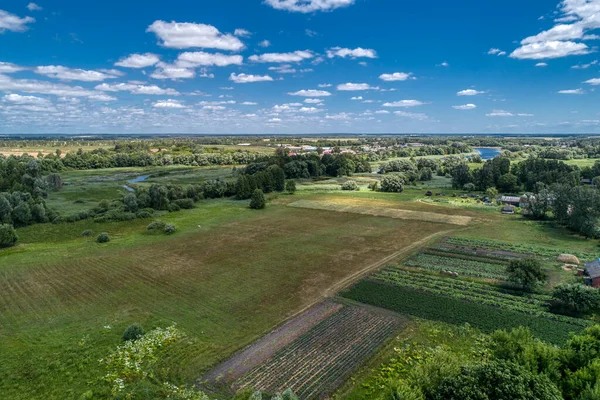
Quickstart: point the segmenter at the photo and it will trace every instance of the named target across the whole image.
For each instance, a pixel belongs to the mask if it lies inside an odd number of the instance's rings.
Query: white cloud
[[[332,84],[328,84],[329,83],[325,84],[318,84],[318,87],[321,88],[325,88],[332,87]]]
[[[225,110],[227,108],[223,106],[220,106],[208,105],[203,107],[204,110],[219,111]]]
[[[240,104],[250,106],[256,105],[259,103],[253,102],[249,102],[247,101]]]
[[[570,68],[575,69],[587,69],[590,67],[598,64],[598,60],[595,60],[587,64],[584,64],[574,65]]]
[[[263,76],[257,75],[249,75],[242,73],[238,74],[232,73],[228,79],[236,83],[249,83],[258,82],[273,81],[273,78],[267,75]]]
[[[438,66],[445,67],[449,67],[449,63],[445,61],[443,62],[442,63],[437,65]]]
[[[541,62],[539,63],[538,63],[534,66],[539,67],[547,67],[548,65],[547,63]]]
[[[327,55],[329,58],[340,57],[344,58],[348,57],[355,58],[377,58],[377,54],[375,50],[371,49],[366,49],[360,48],[353,49],[337,47],[326,50]]]
[[[21,32],[26,31],[28,28],[27,24],[35,22],[35,18],[29,17],[19,18],[19,17],[4,10],[0,10],[0,34],[6,31]]]
[[[357,96],[359,97],[352,97],[351,100],[363,100],[363,97],[361,96]]]
[[[600,78],[594,78],[586,81],[583,83],[587,83],[591,85],[600,85]]]
[[[103,83],[95,87],[96,90],[107,92],[112,92],[127,91],[132,94],[145,95],[179,95],[180,93],[173,89],[163,89],[155,85],[140,85],[125,83],[119,83],[111,84]]]
[[[13,79],[8,76],[0,74],[0,91],[10,92],[17,91],[27,93],[33,93],[53,95],[63,97],[85,97],[90,98],[99,95],[101,93],[78,86],[71,86],[44,81],[23,79]]]
[[[308,98],[304,100],[304,103],[308,104],[312,104],[321,105],[323,104],[323,100],[321,99],[316,99]]]
[[[283,121],[279,118],[272,118],[267,121],[268,122],[273,123],[277,123]]]
[[[383,74],[378,78],[384,81],[405,81],[409,79],[417,79],[413,77],[412,78],[413,73],[396,72],[392,74]]]
[[[148,67],[157,64],[160,60],[159,56],[155,54],[151,53],[146,53],[144,54],[132,54],[118,61],[113,65],[128,68],[136,68],[136,69]]]
[[[41,11],[43,8],[35,3],[31,2],[27,5],[27,9],[31,11]]]
[[[260,63],[281,63],[300,62],[306,59],[314,58],[314,54],[308,50],[298,51],[287,53],[267,53],[259,55],[253,55],[249,57],[249,61]]]
[[[234,35],[240,37],[248,37],[252,36],[252,33],[247,30],[243,29],[237,29],[234,31]]]
[[[271,46],[271,42],[268,40],[264,40],[259,43],[258,42],[258,46],[265,48],[269,47]]]
[[[317,32],[309,29],[305,29],[305,34],[309,37],[313,37],[318,36],[318,32]]]
[[[241,50],[246,46],[234,35],[221,33],[218,29],[211,25],[202,24],[169,22],[158,20],[148,27],[147,32],[153,32],[160,38],[162,46],[179,49],[190,48],[211,48],[232,51],[237,51]]]
[[[518,113],[517,116],[522,117],[533,117],[534,115],[535,114],[525,113]]]
[[[511,58],[522,59],[548,59],[559,58],[574,55],[581,55],[588,54],[592,51],[588,46],[583,43],[578,43],[570,41],[547,41],[549,42],[533,43],[525,45],[515,50],[510,56]]]
[[[68,81],[76,80],[78,81],[93,82],[102,81],[108,79],[112,79],[118,76],[114,74],[108,74],[104,72],[95,71],[79,69],[73,69],[66,67],[49,65],[51,66],[39,66],[34,69],[34,73],[53,78]]]
[[[187,68],[194,68],[200,66],[210,66],[223,67],[231,65],[243,65],[243,56],[239,55],[227,55],[220,53],[208,53],[201,51],[196,52],[185,52],[180,54],[177,59],[176,64],[177,66]]]
[[[97,94],[87,97],[91,100],[105,102],[111,101],[115,101],[118,99],[117,98],[104,94]]]
[[[10,63],[6,62],[0,62],[0,73],[12,73],[22,71],[26,69],[26,68]]]
[[[563,94],[567,94],[580,95],[585,94],[585,91],[583,89],[579,88],[578,89],[562,90],[561,90],[556,93]]]
[[[365,83],[344,83],[346,84],[341,84],[337,86],[337,90],[340,91],[356,91],[371,90],[375,90],[379,88],[375,87],[371,87],[369,84]]]
[[[290,95],[294,96],[313,97],[326,97],[331,96],[331,93],[327,91],[315,90],[299,90],[301,91],[287,93]]]
[[[154,79],[164,80],[169,79],[173,80],[180,79],[187,79],[194,78],[196,74],[194,70],[188,68],[173,66],[175,65],[162,64],[159,69],[158,69],[149,76]]]
[[[338,8],[349,6],[354,4],[355,0],[265,0],[264,3],[274,8],[275,9],[293,12],[308,13],[319,11],[331,11]]]
[[[383,106],[386,107],[411,107],[420,106],[426,104],[426,103],[416,100],[400,100],[400,101],[384,103]]]
[[[413,113],[401,111],[397,111],[393,113],[398,116],[413,119],[420,120],[424,120],[429,119],[427,115],[423,113]]]
[[[279,66],[274,66],[267,68],[271,71],[274,71],[281,74],[292,74],[297,72],[298,71],[289,64],[284,64]]]
[[[494,110],[490,113],[486,114],[486,116],[491,117],[511,117],[515,116],[514,114],[507,111],[501,110]]]
[[[386,110],[378,110],[374,112],[376,113],[374,114],[380,114],[384,115],[386,114],[390,114],[390,112]]]
[[[457,91],[457,96],[473,96],[486,93],[483,91],[479,91],[472,89],[465,89],[467,90],[462,90],[458,92]]]
[[[487,54],[492,55],[503,56],[507,54],[506,52],[501,50],[497,48],[491,48],[488,52]]]
[[[172,99],[166,99],[168,100],[163,100],[155,102],[152,106],[155,108],[177,109],[185,108],[185,107],[180,101]]]
[[[476,108],[477,106],[474,104],[467,104],[463,105],[453,106],[452,108],[459,110],[472,110]]]
[[[50,101],[47,99],[34,96],[24,96],[17,94],[8,94],[3,97],[3,102],[8,102],[14,104],[26,104],[45,105],[49,105]]]

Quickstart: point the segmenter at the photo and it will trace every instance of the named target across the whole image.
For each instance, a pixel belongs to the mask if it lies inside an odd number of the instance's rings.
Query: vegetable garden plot
[[[475,261],[471,259],[464,259],[453,256],[447,256],[427,254],[420,253],[407,260],[404,265],[411,267],[416,267],[431,271],[449,271],[456,272],[460,275],[464,275],[469,276],[487,279],[502,280],[506,279],[506,264],[492,261]]]
[[[368,356],[399,328],[401,320],[395,317],[382,315],[357,307],[347,306],[316,326],[306,334],[297,339],[278,353],[243,377],[236,384],[236,389],[251,388],[273,393],[290,388],[302,399],[311,399],[322,398],[339,387],[360,364]]]

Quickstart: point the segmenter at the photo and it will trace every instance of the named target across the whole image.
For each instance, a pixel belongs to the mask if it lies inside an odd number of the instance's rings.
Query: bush
[[[358,191],[359,189],[358,185],[353,181],[347,181],[341,185],[341,189],[344,191]]]
[[[160,231],[165,229],[166,223],[162,221],[158,220],[152,222],[147,226],[147,230],[150,231]]]
[[[82,234],[83,237],[88,237],[92,236],[93,232],[90,230],[85,230]]]
[[[552,297],[557,307],[565,311],[576,313],[586,313],[600,308],[600,290],[587,286],[579,284],[561,284],[554,288]]]
[[[183,199],[175,200],[174,203],[182,209],[192,209],[194,206],[194,201],[190,198],[185,198],[187,199]]]
[[[152,213],[149,213],[151,212],[145,210],[141,210],[136,213],[136,217],[139,219],[146,219],[152,217]]]
[[[403,174],[399,173],[386,174],[381,181],[381,191],[386,192],[390,192],[399,193],[403,192],[404,188],[404,184],[406,183],[406,178]]]
[[[296,191],[296,182],[293,180],[288,180],[286,183],[285,190],[290,194],[294,194]]]
[[[176,212],[181,210],[180,206],[175,203],[171,203],[167,206],[167,210],[170,212]]]
[[[266,201],[263,193],[261,189],[257,189],[253,192],[250,203],[250,208],[255,209],[264,209],[266,206]]]
[[[134,341],[140,338],[144,335],[144,330],[139,324],[135,323],[126,328],[123,334],[123,341]]]
[[[164,228],[163,227],[163,232],[168,235],[175,233],[176,229],[176,228],[174,224],[166,224]]]
[[[0,224],[0,248],[5,248],[14,246],[18,240],[18,236],[13,226],[9,224]]]
[[[105,232],[99,234],[96,240],[97,243],[107,243],[111,240],[109,235]]]
[[[533,291],[537,285],[545,281],[547,277],[542,268],[541,262],[539,260],[531,258],[524,259],[512,260],[506,270],[509,280],[521,286],[524,291]]]

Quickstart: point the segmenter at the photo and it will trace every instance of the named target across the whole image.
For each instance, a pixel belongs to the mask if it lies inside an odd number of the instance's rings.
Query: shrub
[[[144,335],[144,331],[142,327],[139,324],[135,323],[126,328],[123,334],[123,341],[134,341],[140,338]]]
[[[82,234],[83,237],[87,237],[92,236],[93,232],[90,230],[85,230]]]
[[[552,296],[556,306],[566,311],[577,313],[586,313],[600,308],[600,293],[597,289],[587,286],[579,284],[561,284],[554,288]]]
[[[18,240],[18,236],[13,226],[9,224],[0,224],[0,248],[5,248],[14,246]]]
[[[182,209],[192,209],[194,206],[194,201],[190,198],[185,198],[187,199],[183,199],[175,200],[174,203]]]
[[[386,192],[392,192],[399,193],[403,192],[404,188],[404,184],[406,183],[406,179],[404,175],[400,173],[393,173],[385,175],[381,181],[381,191]]]
[[[467,184],[463,185],[463,188],[465,191],[472,192],[476,190],[476,188],[475,184],[471,183],[465,183]]]
[[[296,186],[296,182],[293,180],[288,180],[286,183],[285,189],[289,194],[293,194],[295,193],[297,189]]]
[[[181,210],[180,206],[175,203],[171,203],[167,206],[167,210],[170,212],[176,212]]]
[[[107,243],[111,240],[109,235],[105,232],[99,234],[96,240],[97,243]]]
[[[264,209],[266,206],[266,201],[263,193],[261,189],[257,189],[253,192],[250,203],[250,208],[255,209]]]
[[[174,224],[166,224],[164,228],[163,227],[163,232],[168,235],[175,233],[176,229],[176,228]]]
[[[347,181],[341,185],[341,189],[344,191],[358,191],[359,189],[358,185],[353,181]]]
[[[158,220],[152,222],[147,226],[147,230],[150,231],[157,231],[164,230],[166,223],[162,221]]]
[[[377,191],[379,188],[379,182],[374,182],[368,185],[369,189],[373,191]]]
[[[509,280],[520,285],[525,291],[533,291],[537,285],[545,281],[547,277],[542,268],[542,266],[539,260],[531,258],[526,259],[512,260],[506,270]]]
[[[136,212],[136,217],[139,219],[144,219],[149,218],[153,215],[149,211],[143,210]]]

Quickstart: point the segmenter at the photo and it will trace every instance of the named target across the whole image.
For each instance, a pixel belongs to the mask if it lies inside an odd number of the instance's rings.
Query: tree
[[[296,186],[296,182],[293,180],[288,180],[286,183],[286,188],[285,186],[286,191],[290,194],[294,194],[295,193],[297,189]]]
[[[18,240],[18,236],[13,226],[9,224],[0,224],[0,248],[5,248],[14,246]]]
[[[490,198],[492,200],[496,199],[496,198],[498,195],[498,190],[494,187],[488,187],[486,191],[486,196]]]
[[[105,232],[99,234],[96,240],[97,243],[106,243],[110,242],[110,236]]]
[[[552,295],[552,297],[558,307],[566,311],[577,313],[584,313],[596,310],[600,307],[600,291],[594,288],[580,284],[561,284],[554,288]]]
[[[7,223],[11,222],[12,207],[10,202],[8,198],[6,197],[1,193],[0,194],[0,223]]]
[[[468,183],[463,186],[463,190],[470,192],[477,190],[475,184],[471,183]]]
[[[406,183],[406,179],[404,175],[400,173],[391,173],[384,176],[381,181],[381,191],[386,192],[390,192],[399,193],[403,192],[404,188],[404,184]]]
[[[139,324],[135,323],[126,328],[124,332],[122,337],[124,342],[125,341],[134,341],[140,338],[144,335],[144,331],[142,327]]]
[[[46,180],[48,184],[48,185],[52,190],[57,191],[61,189],[63,185],[62,177],[58,174],[51,174],[46,177]]]
[[[501,176],[498,181],[498,187],[502,192],[507,193],[513,193],[517,192],[519,188],[517,176],[510,173],[508,173]]]
[[[526,291],[533,291],[537,285],[545,281],[547,277],[542,268],[542,264],[539,260],[531,258],[512,260],[508,266],[506,271],[508,275],[509,280],[521,286]]]
[[[32,219],[31,210],[29,204],[25,202],[22,202],[13,209],[12,214],[12,219],[15,225],[21,226],[25,226],[29,225]]]
[[[138,204],[136,195],[133,193],[129,193],[124,196],[124,197],[123,201],[125,206],[125,210],[129,212],[136,212],[138,209]]]
[[[549,189],[544,189],[540,190],[537,194],[527,194],[523,196],[524,201],[521,202],[521,206],[524,210],[524,214],[534,219],[540,220],[546,218],[547,214],[550,210],[552,202],[553,196]]]
[[[473,183],[473,176],[468,165],[463,163],[462,163],[453,168],[451,172],[452,178],[452,184],[453,188],[458,189],[463,188],[466,184]]]
[[[241,200],[244,200],[250,198],[252,194],[252,191],[249,182],[248,176],[246,175],[240,175],[236,183],[236,197]]]
[[[259,209],[264,209],[266,206],[266,202],[263,191],[261,189],[257,189],[253,192],[250,203],[250,208],[258,210]]]

